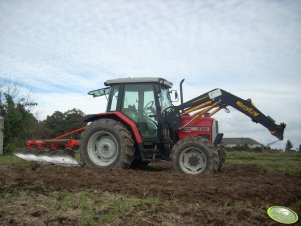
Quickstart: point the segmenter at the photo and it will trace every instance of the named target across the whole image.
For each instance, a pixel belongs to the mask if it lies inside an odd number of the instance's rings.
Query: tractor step
[[[141,157],[143,160],[144,161],[150,161],[155,159],[156,155],[158,152],[158,150],[156,144],[151,143],[153,144],[152,145],[148,144],[143,143],[145,144],[139,146],[140,150]]]

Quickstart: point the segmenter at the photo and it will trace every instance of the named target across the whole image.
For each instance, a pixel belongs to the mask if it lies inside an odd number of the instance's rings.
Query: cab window
[[[159,96],[159,101],[161,109],[161,112],[167,108],[173,105],[172,104],[170,97],[170,94],[168,88],[162,87],[161,87],[161,92]]]
[[[132,84],[125,84],[124,87],[124,98],[121,111],[130,118],[137,123],[143,138],[157,138],[157,115],[155,98],[154,93],[154,84],[138,84],[140,85]]]
[[[116,111],[117,109],[117,105],[119,90],[119,85],[114,85],[116,86],[112,86],[110,92],[110,102],[109,100],[110,105],[108,107],[108,111]]]

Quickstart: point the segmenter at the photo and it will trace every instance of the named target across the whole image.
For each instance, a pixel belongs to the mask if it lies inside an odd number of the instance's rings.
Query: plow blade
[[[14,153],[14,155],[18,157],[27,161],[34,161],[44,163],[49,163],[58,165],[71,166],[79,166],[79,163],[70,155],[70,151],[44,151],[30,150],[26,150],[24,151],[19,151]]]

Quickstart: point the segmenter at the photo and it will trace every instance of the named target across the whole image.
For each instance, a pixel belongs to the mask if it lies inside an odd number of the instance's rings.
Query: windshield
[[[161,87],[161,93],[159,97],[160,107],[161,105],[161,111],[162,111],[171,106],[172,106],[172,103],[170,97],[169,89],[164,87]]]

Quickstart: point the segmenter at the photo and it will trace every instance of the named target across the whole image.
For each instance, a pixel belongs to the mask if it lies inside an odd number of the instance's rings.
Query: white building
[[[255,140],[250,138],[223,138],[222,142],[225,146],[230,148],[233,147],[243,147],[248,146],[250,148],[261,148],[265,146],[262,144],[261,144]]]

